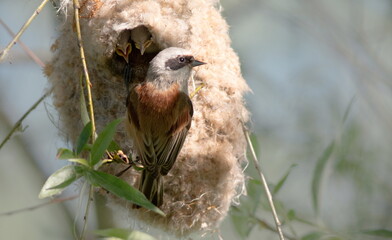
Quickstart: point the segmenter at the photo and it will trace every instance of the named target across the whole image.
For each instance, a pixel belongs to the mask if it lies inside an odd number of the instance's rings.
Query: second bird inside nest
[[[122,69],[122,73],[124,77],[124,81],[127,88],[131,85],[136,84],[141,82],[145,79],[149,65],[150,61],[156,56],[160,49],[157,43],[153,41],[152,35],[148,29],[148,28],[143,25],[141,25],[131,30],[127,29],[121,32],[118,38],[115,51],[117,56],[114,56],[115,65],[123,66]]]

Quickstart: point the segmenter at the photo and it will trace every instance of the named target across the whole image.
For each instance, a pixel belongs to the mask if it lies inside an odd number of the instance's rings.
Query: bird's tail
[[[160,174],[159,173],[155,174],[154,173],[143,170],[141,175],[141,179],[139,187],[139,189],[152,203],[158,207],[162,206],[163,200],[163,185]]]

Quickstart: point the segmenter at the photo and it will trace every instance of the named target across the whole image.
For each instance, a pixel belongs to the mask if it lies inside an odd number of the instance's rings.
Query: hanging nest
[[[143,209],[133,209],[131,204],[105,192],[110,205],[114,206],[115,211],[127,212],[152,225],[182,237],[195,231],[214,230],[227,214],[230,205],[243,191],[244,179],[241,164],[245,159],[246,143],[242,129],[242,123],[248,120],[249,114],[244,105],[243,94],[249,89],[241,75],[239,60],[230,45],[228,34],[228,26],[220,14],[218,2],[209,0],[145,1],[115,0],[83,0],[80,7],[82,36],[92,87],[92,92],[96,122],[98,133],[109,121],[126,116],[125,100],[127,93],[123,78],[124,61],[114,51],[121,35],[143,24],[151,33],[153,42],[161,49],[169,47],[180,47],[190,50],[196,58],[209,64],[194,70],[193,81],[189,81],[189,92],[193,92],[196,86],[205,85],[192,99],[194,110],[192,125],[177,161],[167,176],[163,177],[164,185],[164,202],[161,208],[166,214],[166,219]],[[59,37],[53,46],[54,55],[46,70],[53,93],[53,100],[60,116],[60,128],[67,140],[74,144],[83,126],[80,116],[80,79],[83,74],[74,22],[72,0],[61,1],[63,21]],[[125,153],[132,153],[132,142],[125,132],[124,125],[119,126],[115,139]],[[139,174],[136,170],[129,170],[120,177],[134,186]],[[125,168],[120,164],[112,164],[100,170],[112,173],[117,173]]]

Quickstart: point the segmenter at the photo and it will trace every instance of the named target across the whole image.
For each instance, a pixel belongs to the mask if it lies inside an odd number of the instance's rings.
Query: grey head
[[[187,92],[188,81],[192,73],[192,68],[198,66],[205,64],[205,63],[197,60],[192,56],[191,52],[185,49],[172,47],[162,50],[151,60],[147,75],[147,81],[151,81],[154,82],[163,88],[167,88],[172,84],[176,82],[180,84],[182,91]]]

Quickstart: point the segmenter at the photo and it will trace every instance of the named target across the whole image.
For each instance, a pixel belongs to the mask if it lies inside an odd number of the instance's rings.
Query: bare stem
[[[59,198],[53,199],[47,202],[33,206],[16,210],[0,213],[0,216],[9,216],[20,213],[28,211],[32,211],[42,207],[44,207],[48,205],[65,202],[77,198],[77,196],[70,196],[72,197],[63,198]]]
[[[0,150],[5,144],[12,136],[21,126],[23,121],[38,105],[49,95],[51,91],[50,91],[46,93],[32,105],[22,117],[16,122],[11,130],[1,143],[0,146]]]
[[[246,129],[244,123],[243,125],[243,130],[249,147],[252,155],[252,159],[263,185],[271,208],[275,223],[277,233],[279,234],[280,240],[284,240],[285,239],[281,228],[281,224],[278,217],[273,200],[272,195],[269,189],[267,182],[261,169],[258,163],[258,160],[252,144],[250,138],[248,130]]]
[[[84,224],[82,229],[80,239],[83,240],[85,237],[86,232],[87,228],[88,220],[90,205],[91,204],[94,191],[92,184],[91,186],[90,184],[89,189],[88,199],[87,202],[85,212],[83,219]]]
[[[195,89],[190,95],[191,100],[205,85],[204,83],[202,84]]]
[[[92,142],[96,141],[95,140],[95,129],[96,131],[94,114],[92,97],[91,88],[91,84],[88,71],[86,62],[85,57],[81,32],[79,18],[79,10],[80,6],[78,0],[73,0],[74,8],[75,21],[76,29],[77,33],[78,43],[80,50],[81,59],[83,67],[84,75],[85,76],[88,99],[88,107],[90,118],[90,120],[92,124]]]
[[[22,47],[22,48],[32,59],[35,63],[36,63],[41,67],[43,68],[45,65],[36,54],[25,45],[22,41],[18,40],[15,41]],[[6,30],[11,36],[11,37],[15,37],[15,35],[13,31],[8,27],[6,23],[4,23],[0,18],[0,23]]]
[[[36,16],[41,12],[43,8],[49,0],[43,0],[36,10],[34,12],[32,15],[22,27],[13,39],[7,46],[4,50],[0,52],[0,62],[3,61],[6,56],[12,47],[14,45],[15,45],[18,40],[23,33],[29,26]]]
[[[256,217],[253,218],[258,222],[258,224],[267,229],[273,232],[277,232],[277,231],[272,224],[272,227],[270,224],[263,220]],[[286,238],[286,239],[291,240],[296,240],[297,238],[292,236],[288,236],[287,234],[283,236],[287,237]]]
[[[81,32],[79,18],[79,12],[80,6],[78,0],[73,0],[74,12],[75,21],[78,43],[80,50],[80,55],[83,67],[84,74],[85,78],[88,97],[88,107],[90,119],[92,126],[92,144],[95,140],[95,130],[96,132],[93,104],[91,89],[91,84],[87,67],[87,63],[86,63]],[[89,192],[85,212],[83,219],[83,223],[84,222],[80,238],[83,240],[85,237],[88,221],[89,212],[90,206],[93,196],[93,187],[91,184],[89,187]]]

